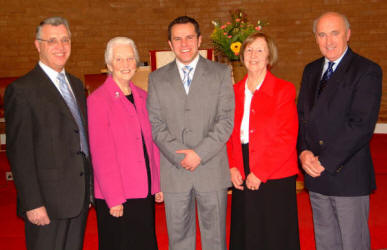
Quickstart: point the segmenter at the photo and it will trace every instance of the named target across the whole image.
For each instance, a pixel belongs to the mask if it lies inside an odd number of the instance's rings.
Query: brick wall
[[[387,73],[387,2],[383,0],[221,0],[198,0],[194,1],[178,0],[60,0],[53,1],[47,0],[26,1],[20,0],[8,1],[0,0],[1,7],[0,12],[0,76],[18,76],[24,74],[33,67],[37,59],[37,54],[33,44],[35,27],[43,18],[56,15],[66,17],[69,21],[73,35],[72,44],[72,55],[66,68],[80,78],[89,73],[98,73],[104,66],[103,54],[106,43],[109,39],[115,36],[127,36],[133,38],[137,44],[142,61],[149,61],[147,52],[151,49],[168,49],[166,28],[169,22],[178,15],[189,15],[195,17],[200,23],[203,36],[203,48],[211,47],[209,36],[213,28],[211,21],[215,19],[225,21],[229,18],[228,11],[237,8],[241,8],[245,10],[251,22],[261,19],[271,23],[264,29],[274,37],[279,49],[279,62],[273,71],[277,76],[293,82],[298,88],[303,68],[306,63],[320,56],[318,49],[315,43],[311,29],[313,19],[325,11],[332,10],[338,11],[347,15],[352,26],[351,47],[357,52],[377,62]],[[384,95],[380,117],[380,121],[387,122],[387,95]],[[385,83],[383,89],[386,94],[387,88]]]

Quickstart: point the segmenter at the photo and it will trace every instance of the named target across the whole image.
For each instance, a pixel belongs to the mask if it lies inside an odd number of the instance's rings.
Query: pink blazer
[[[146,107],[146,92],[135,85],[131,82],[130,85],[134,99],[135,107],[127,98],[116,84],[110,75],[103,84],[89,96],[87,101],[88,109],[89,133],[91,158],[94,170],[95,197],[106,201],[108,206],[111,207],[124,203],[127,199],[136,198],[146,198],[148,191],[148,187],[146,167],[143,150],[141,130],[143,134],[148,153],[151,173],[151,193],[154,194],[160,191],[160,184],[159,151],[152,139],[151,128]]]

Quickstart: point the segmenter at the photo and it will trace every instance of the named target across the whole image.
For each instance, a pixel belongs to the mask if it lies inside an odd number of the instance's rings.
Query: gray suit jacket
[[[188,96],[186,93],[175,61],[174,61],[150,74],[149,79],[147,106],[152,127],[153,138],[161,152],[161,189],[165,192],[185,192],[193,188],[202,192],[213,191],[230,186],[230,181],[226,145],[233,128],[234,114],[234,95],[230,72],[227,66],[204,59],[200,56],[192,81]],[[175,150],[192,149],[201,157],[201,164],[192,172],[186,170],[179,164],[185,155],[175,153]]]

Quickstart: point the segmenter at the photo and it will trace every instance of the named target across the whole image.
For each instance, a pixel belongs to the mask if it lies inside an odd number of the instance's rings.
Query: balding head
[[[347,19],[344,15],[334,12],[325,13],[315,20],[314,29],[316,41],[323,56],[329,60],[334,61],[341,57],[347,48],[347,44],[349,40],[351,32],[349,28],[349,23]]]

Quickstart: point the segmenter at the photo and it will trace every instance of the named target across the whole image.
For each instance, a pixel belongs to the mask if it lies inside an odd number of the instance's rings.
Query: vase
[[[232,69],[232,74],[234,79],[234,83],[236,83],[243,79],[247,72],[246,68],[244,66],[241,62],[242,61],[236,60],[238,61],[231,61]]]

